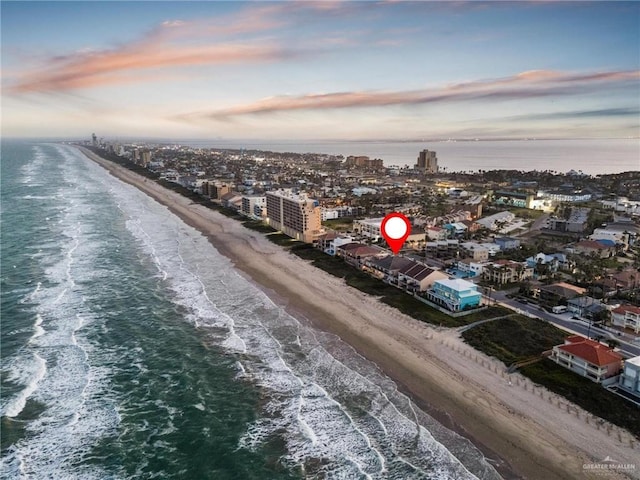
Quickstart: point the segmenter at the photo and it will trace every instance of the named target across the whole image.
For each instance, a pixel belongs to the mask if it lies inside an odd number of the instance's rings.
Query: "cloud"
[[[454,84],[435,89],[389,92],[379,91],[343,92],[271,97],[251,103],[205,113],[186,114],[183,118],[206,117],[221,120],[237,116],[253,114],[264,114],[287,111],[304,110],[319,110],[400,105],[412,105],[451,101],[482,99],[520,99],[560,95],[573,95],[602,89],[608,84],[636,81],[640,78],[640,71],[614,71],[579,74],[537,70],[524,72],[508,77],[489,80],[480,80]]]
[[[605,108],[607,109],[584,110],[579,110],[559,112],[554,112],[538,114],[522,115],[511,117],[513,119],[540,120],[565,119],[588,118],[615,117],[635,117],[640,118],[640,108]]]
[[[31,67],[24,67],[18,72],[12,72],[2,80],[7,93],[18,95],[39,92],[49,93],[70,91],[105,85],[114,85],[148,81],[149,75],[141,71],[161,68],[227,64],[242,62],[268,62],[286,59],[296,55],[292,49],[280,47],[272,42],[247,40],[249,35],[274,29],[283,25],[283,21],[275,17],[282,8],[277,5],[255,6],[225,17],[192,21],[169,19],[153,28],[137,40],[121,45],[104,49],[87,48],[67,54],[37,59]],[[164,76],[156,74],[154,78],[160,81]]]

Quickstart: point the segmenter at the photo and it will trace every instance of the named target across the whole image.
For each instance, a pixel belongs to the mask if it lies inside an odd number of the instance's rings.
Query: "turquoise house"
[[[460,279],[447,279],[445,280],[439,280],[435,282],[432,288],[428,293],[429,300],[446,308],[451,311],[455,312],[480,306],[482,296],[476,284]]]

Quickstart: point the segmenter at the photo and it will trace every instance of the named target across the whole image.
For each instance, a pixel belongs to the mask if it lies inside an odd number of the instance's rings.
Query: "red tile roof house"
[[[575,372],[595,382],[600,383],[611,377],[616,377],[622,369],[623,361],[621,356],[608,347],[598,342],[577,335],[566,337],[564,345],[554,345],[550,359],[562,366]]]

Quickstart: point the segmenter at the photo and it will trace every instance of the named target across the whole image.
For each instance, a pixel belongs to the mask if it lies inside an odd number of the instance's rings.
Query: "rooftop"
[[[597,366],[603,366],[622,361],[622,357],[611,349],[595,341],[576,335],[565,338],[567,343],[557,347],[560,349]]]

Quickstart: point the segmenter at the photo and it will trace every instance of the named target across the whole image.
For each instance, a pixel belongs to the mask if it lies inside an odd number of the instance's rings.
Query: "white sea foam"
[[[26,385],[19,393],[9,400],[3,409],[2,415],[9,417],[15,417],[19,415],[25,407],[27,399],[31,396],[38,386],[38,384],[46,374],[46,361],[36,353],[32,352],[32,362],[24,362],[20,365],[17,365],[12,368],[10,374],[10,380]]]
[[[243,355],[239,370],[241,376],[250,378],[264,389],[269,400],[264,408],[264,416],[250,425],[238,448],[256,448],[275,435],[282,435],[287,445],[286,464],[306,465],[322,459],[321,475],[332,477],[398,478],[421,477],[465,479],[475,477],[418,420],[414,408],[407,398],[397,392],[396,385],[347,346],[338,347],[346,358],[357,358],[348,365],[330,354],[322,343],[327,336],[318,337],[314,331],[304,327],[233,270],[228,260],[220,255],[199,232],[185,225],[164,207],[127,185],[119,185],[111,190],[122,212],[129,217],[127,227],[153,261],[162,277],[175,294],[175,302],[185,308],[187,320],[209,331],[211,338],[224,348]],[[340,343],[333,337],[330,342]]]
[[[12,446],[2,460],[2,468],[7,474],[28,478],[105,478],[105,472],[98,466],[77,466],[79,461],[97,441],[113,431],[118,422],[118,415],[105,389],[109,372],[91,365],[88,351],[91,347],[81,334],[85,325],[92,322],[92,315],[85,305],[86,299],[77,280],[86,281],[95,275],[92,263],[100,242],[82,227],[84,216],[91,215],[95,202],[91,183],[84,178],[84,161],[70,150],[59,147],[56,151],[62,156],[63,162],[48,162],[60,169],[66,181],[48,184],[47,188],[58,188],[57,198],[64,198],[65,204],[56,215],[57,222],[47,226],[50,238],[56,238],[56,244],[44,247],[51,251],[50,255],[35,255],[31,258],[43,267],[44,277],[21,303],[33,309],[36,318],[31,339],[12,359],[16,369],[30,379],[23,390],[8,401],[3,413],[10,417],[17,415],[24,407],[28,398],[45,407],[40,414],[26,424],[27,437]],[[52,147],[36,150],[36,159],[22,172],[33,177],[42,177],[45,160]],[[29,363],[30,357],[36,361]]]

